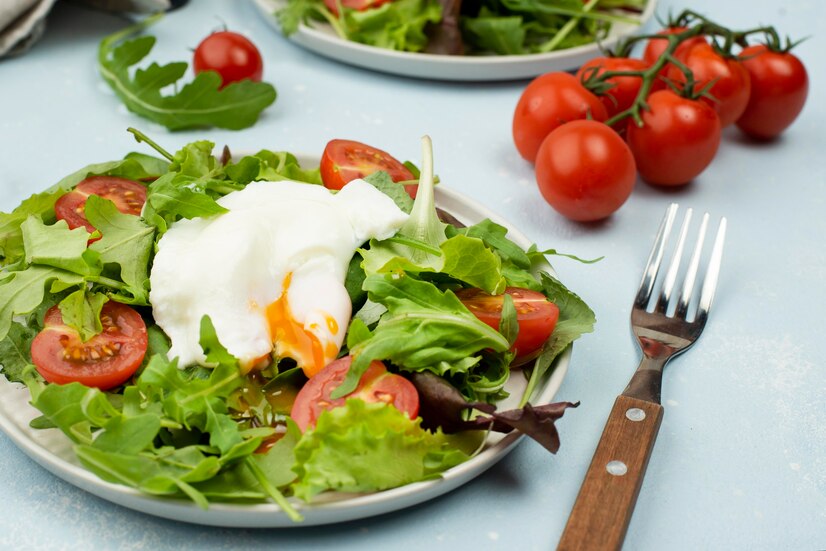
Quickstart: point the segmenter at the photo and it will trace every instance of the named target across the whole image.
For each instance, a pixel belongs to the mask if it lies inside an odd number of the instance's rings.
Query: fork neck
[[[654,358],[643,355],[639,366],[621,395],[643,400],[657,404],[661,404],[661,391],[663,371],[667,358]]]

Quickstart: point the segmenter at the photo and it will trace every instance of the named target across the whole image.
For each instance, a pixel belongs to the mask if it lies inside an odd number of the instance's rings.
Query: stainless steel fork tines
[[[687,209],[664,277],[658,278],[662,268],[678,209],[678,204],[671,204],[667,210],[660,227],[632,307],[631,326],[643,352],[643,357],[637,371],[622,395],[659,403],[663,368],[668,361],[694,344],[705,326],[718,281],[726,229],[726,218],[721,218],[701,283],[696,280],[702,260],[709,219],[708,212],[702,218],[687,267],[681,271],[693,213],[692,209]],[[682,283],[679,294],[675,297],[674,290],[678,282]]]
[[[671,358],[692,346],[705,327],[719,275],[726,225],[726,219],[721,219],[710,253],[704,253],[709,216],[704,214],[695,241],[689,241],[692,211],[687,210],[673,250],[669,257],[666,253],[678,207],[673,203],[668,209],[659,230],[632,307],[630,325],[642,348],[643,358],[624,392],[618,396],[611,411],[559,544],[558,551],[616,551],[621,548],[663,416],[660,394],[664,366]],[[686,245],[693,242],[694,246],[687,266],[683,269]],[[671,258],[664,276],[659,277],[666,256]],[[701,272],[701,264],[707,267]]]

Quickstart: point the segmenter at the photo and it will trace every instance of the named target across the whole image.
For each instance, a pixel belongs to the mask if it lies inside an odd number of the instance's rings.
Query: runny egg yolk
[[[294,359],[304,372],[307,377],[312,377],[326,365],[336,358],[339,348],[336,343],[328,340],[322,341],[316,333],[319,329],[318,325],[312,324],[306,329],[303,323],[297,322],[291,310],[287,296],[293,274],[289,273],[284,279],[281,295],[266,308],[266,316],[276,355],[280,357],[288,357]],[[339,326],[333,316],[326,314],[324,318],[327,331],[334,336],[338,334]]]

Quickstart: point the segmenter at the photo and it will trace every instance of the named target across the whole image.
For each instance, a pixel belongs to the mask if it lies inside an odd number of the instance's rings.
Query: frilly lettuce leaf
[[[305,433],[294,449],[296,461],[293,469],[299,477],[292,487],[294,495],[308,502],[316,495],[324,491],[360,492],[379,491],[437,477],[445,470],[466,460],[470,457],[454,445],[450,439],[439,431],[433,433],[420,427],[420,419],[412,420],[392,406],[382,403],[368,403],[351,398],[345,405],[322,413],[315,428]]]

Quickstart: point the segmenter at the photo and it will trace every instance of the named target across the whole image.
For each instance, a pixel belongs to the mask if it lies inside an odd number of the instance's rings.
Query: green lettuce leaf
[[[31,343],[38,331],[16,322],[12,322],[6,335],[0,342],[0,364],[2,368],[1,372],[9,381],[25,383],[33,375],[34,367],[31,363]]]
[[[432,433],[420,427],[420,419],[412,420],[394,407],[381,403],[368,403],[350,398],[345,405],[322,413],[315,428],[305,433],[294,449],[296,462],[293,469],[299,477],[292,487],[294,495],[308,502],[316,495],[327,490],[347,492],[366,492],[383,490],[438,477],[441,472],[468,459],[468,455],[456,448],[442,432]]]
[[[451,291],[442,292],[433,284],[403,274],[369,275],[363,284],[370,300],[386,307],[387,311],[371,333],[358,318],[352,321],[348,337],[348,346],[354,358],[345,380],[333,393],[333,397],[343,396],[352,391],[371,361],[376,359],[389,360],[406,370],[415,371],[430,370],[440,375],[466,372],[481,360],[480,351],[487,349],[502,353],[509,348],[508,339],[476,318]]]
[[[109,298],[103,294],[90,292],[86,289],[80,289],[66,296],[59,304],[62,319],[64,323],[78,331],[82,341],[85,342],[102,331],[102,324],[100,318],[102,308]]]

